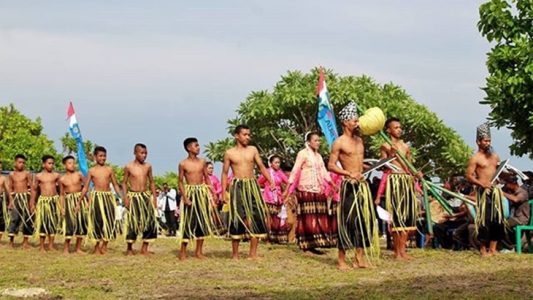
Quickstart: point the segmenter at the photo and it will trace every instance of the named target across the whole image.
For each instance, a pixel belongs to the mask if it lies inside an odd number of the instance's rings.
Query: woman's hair
[[[305,136],[305,141],[308,142],[310,141],[312,137],[316,135],[316,136],[320,136],[321,135],[317,132],[315,131],[309,131],[311,132],[307,132]]]
[[[277,157],[281,162],[281,156],[278,155],[278,154],[274,154],[270,156],[269,157],[268,159],[269,163],[273,163],[273,162]]]

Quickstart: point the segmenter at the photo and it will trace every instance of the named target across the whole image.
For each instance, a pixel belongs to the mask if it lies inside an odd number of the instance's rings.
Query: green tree
[[[24,154],[27,158],[27,170],[37,171],[41,169],[41,157],[45,154],[53,155],[56,159],[56,165],[60,166],[60,156],[54,146],[53,141],[49,139],[43,132],[43,128],[40,118],[33,120],[25,116],[18,111],[13,104],[0,107],[0,160],[2,161],[4,169],[13,169],[13,159],[16,154]]]
[[[161,188],[164,183],[167,183],[169,187],[176,189],[177,189],[178,176],[177,176],[176,172],[166,172],[165,174],[158,176],[154,176],[154,180],[157,188]]]
[[[76,141],[71,135],[69,132],[66,132],[64,136],[60,138],[62,144],[63,152],[64,155],[72,155],[77,156],[78,146]],[[94,149],[95,145],[92,141],[88,140],[84,140],[83,142],[85,155],[89,164],[95,161],[92,153]]]
[[[486,85],[483,89],[487,95],[480,103],[491,106],[489,118],[493,125],[499,128],[506,127],[512,130],[513,143],[510,148],[512,154],[521,156],[527,154],[533,159],[533,144],[530,140],[533,136],[533,2],[529,0],[491,0],[481,5],[479,10],[480,16],[478,27],[481,34],[494,45],[488,55],[487,64],[489,75],[486,79]]]
[[[454,130],[444,125],[441,119],[423,105],[417,103],[401,88],[391,83],[380,85],[367,76],[339,76],[328,69],[326,78],[332,104],[337,112],[352,99],[360,105],[368,108],[376,106],[382,109],[387,117],[395,116],[400,118],[404,125],[404,138],[414,147],[414,158],[418,167],[426,166],[423,171],[432,175],[432,170],[436,170],[442,178],[455,173],[463,173],[466,162],[472,151]],[[273,153],[280,154],[286,162],[292,163],[298,151],[303,148],[305,132],[319,129],[316,121],[317,103],[315,92],[319,69],[315,68],[308,73],[297,71],[290,71],[277,82],[272,91],[253,91],[237,108],[237,117],[228,121],[228,129],[230,133],[238,123],[245,123],[252,128],[253,141],[265,157]],[[228,138],[207,145],[207,155],[210,159],[220,161],[225,150],[232,145],[232,139]],[[378,157],[380,144],[384,142],[378,135],[365,138],[367,157]],[[324,156],[328,155],[328,148],[324,141],[321,151]]]

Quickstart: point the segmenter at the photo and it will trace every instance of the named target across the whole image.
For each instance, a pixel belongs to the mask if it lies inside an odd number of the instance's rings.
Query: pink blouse
[[[333,187],[329,185],[327,185],[326,190],[325,192],[327,197],[332,199],[335,203],[340,201],[340,189],[343,178],[343,176],[333,172],[329,172],[331,178],[333,183],[337,188],[336,192]]]
[[[301,191],[316,193],[324,193],[326,190],[326,185],[331,182],[331,178],[327,170],[326,170],[324,162],[320,154],[306,147],[298,153],[293,169],[289,178],[289,193],[292,193],[296,188]]]
[[[269,184],[266,178],[262,174],[258,179],[258,183],[263,189],[263,198],[266,203],[271,204],[283,204],[282,189],[282,184],[288,184],[288,179],[284,173],[280,170],[276,171],[271,168],[267,168],[276,186],[276,190],[272,191],[271,192]]]
[[[217,177],[218,176],[213,175],[209,175],[209,178],[211,182],[211,186],[217,198],[217,200],[221,199],[222,189],[221,183]]]

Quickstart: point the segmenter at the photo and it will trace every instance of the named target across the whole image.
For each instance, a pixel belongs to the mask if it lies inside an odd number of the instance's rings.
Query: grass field
[[[392,260],[390,252],[384,250],[379,266],[374,269],[341,272],[336,269],[336,251],[332,249],[322,256],[310,256],[302,254],[295,245],[283,246],[261,244],[260,249],[261,261],[229,260],[231,242],[220,240],[207,240],[205,253],[210,259],[202,261],[191,258],[183,262],[176,260],[177,244],[175,239],[160,238],[153,247],[155,255],[148,257],[137,256],[127,257],[123,255],[124,247],[122,242],[114,242],[106,256],[84,255],[63,255],[58,251],[41,254],[36,250],[7,249],[5,238],[0,247],[0,293],[8,288],[40,287],[49,291],[45,299],[146,299],[205,298],[212,299],[235,298],[284,299],[302,298],[325,299],[388,298],[440,298],[518,298],[533,299],[533,255],[502,254],[482,260],[475,252],[468,251],[458,252],[412,249],[410,253],[414,259],[408,262],[399,262]],[[245,257],[248,245],[242,244],[241,253]]]

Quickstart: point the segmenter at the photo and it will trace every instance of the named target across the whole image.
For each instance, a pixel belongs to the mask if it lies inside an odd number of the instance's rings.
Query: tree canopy
[[[339,76],[331,70],[326,70],[326,79],[332,105],[337,112],[352,99],[360,106],[368,108],[376,106],[382,109],[387,117],[395,116],[401,119],[404,129],[404,139],[412,145],[416,165],[431,175],[446,177],[456,173],[463,173],[465,165],[472,151],[454,130],[446,126],[440,118],[425,106],[416,102],[400,87],[391,83],[379,84],[367,76]],[[237,117],[228,120],[228,129],[230,134],[237,124],[244,123],[252,128],[253,143],[257,146],[264,157],[274,153],[280,154],[287,163],[292,163],[298,151],[303,148],[305,132],[318,130],[317,120],[317,99],[315,92],[319,71],[318,67],[307,73],[296,71],[290,71],[277,82],[272,91],[264,90],[251,92],[237,109]],[[220,161],[225,150],[233,145],[232,137],[210,143],[206,147],[207,156],[213,160]],[[365,137],[366,157],[378,158],[380,145],[384,142],[379,136]],[[321,151],[326,158],[329,154],[329,150],[324,141]]]
[[[530,140],[533,136],[533,4],[531,0],[490,0],[479,7],[480,18],[478,26],[480,32],[493,46],[488,54],[487,61],[489,75],[486,79],[486,84],[483,88],[486,94],[485,98],[480,103],[490,106],[491,110],[489,117],[491,123],[499,128],[506,127],[512,131],[513,144],[509,147],[512,154],[521,156],[528,154],[533,160],[533,144]]]
[[[0,161],[2,161],[4,169],[12,169],[15,155],[22,154],[27,157],[27,169],[35,171],[40,170],[42,165],[41,159],[43,155],[48,154],[56,157],[56,165],[60,165],[60,155],[55,148],[53,141],[48,138],[43,132],[43,128],[40,118],[32,119],[20,113],[13,104],[0,107]]]

